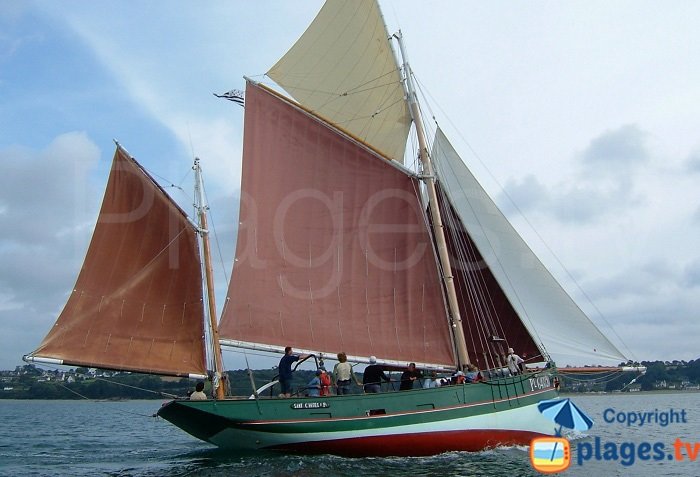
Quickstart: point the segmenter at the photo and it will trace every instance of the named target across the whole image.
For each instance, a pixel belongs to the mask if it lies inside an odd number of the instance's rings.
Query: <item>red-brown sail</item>
[[[453,351],[435,257],[418,196],[418,180],[310,114],[258,86],[249,83],[246,93],[246,103],[240,224],[233,274],[220,328],[222,338],[331,353],[342,351],[357,357],[375,355],[381,359],[454,365]]]
[[[507,353],[507,348],[512,347],[528,362],[544,360],[538,347],[484,260],[456,212],[448,197],[439,186],[440,211],[446,231],[446,237],[452,271],[455,283],[464,333],[472,362],[482,369],[487,369],[505,363],[504,357]]]
[[[38,348],[29,356],[61,360],[66,364],[171,375],[206,374],[204,343],[202,287],[201,270],[196,232],[182,211],[138,164],[121,148],[117,146],[103,203],[88,251],[74,289],[56,323]]]

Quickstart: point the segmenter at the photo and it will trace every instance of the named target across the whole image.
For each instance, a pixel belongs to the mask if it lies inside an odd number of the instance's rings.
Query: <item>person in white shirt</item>
[[[507,365],[512,375],[517,375],[522,373],[524,369],[524,361],[519,355],[515,354],[513,348],[508,348]]]
[[[192,400],[206,400],[207,398],[206,394],[203,392],[204,388],[204,383],[201,381],[199,381],[196,386],[196,390],[190,395],[189,399]]]

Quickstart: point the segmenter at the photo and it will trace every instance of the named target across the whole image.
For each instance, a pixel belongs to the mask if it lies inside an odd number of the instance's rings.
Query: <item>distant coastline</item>
[[[196,382],[186,378],[175,378],[129,373],[118,373],[85,368],[77,368],[66,370],[44,370],[30,363],[14,370],[0,371],[0,399],[81,399],[104,400],[143,399],[158,399],[187,396],[194,388]],[[619,373],[613,376],[607,375],[602,377],[595,374],[568,376],[565,368],[559,368],[563,394],[580,394],[661,393],[700,392],[700,359],[691,361],[641,362],[648,369],[644,375],[635,375],[631,373]],[[238,396],[246,396],[253,393],[248,370],[228,370],[231,393]],[[255,386],[259,387],[276,378],[277,369],[252,370]],[[293,386],[302,391],[314,375],[313,370],[299,370],[295,373]],[[362,391],[357,387],[356,392]]]
[[[564,391],[560,393],[560,395],[566,397],[583,395],[596,397],[595,396],[625,395],[629,394],[642,395],[667,394],[689,394],[700,393],[700,390],[696,389],[679,389],[677,390],[656,390],[640,391],[631,393],[615,391],[601,391],[579,392],[570,392]]]

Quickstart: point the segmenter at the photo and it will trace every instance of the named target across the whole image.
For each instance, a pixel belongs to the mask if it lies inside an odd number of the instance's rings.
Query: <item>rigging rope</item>
[[[464,136],[456,125],[428,92],[424,90],[423,85],[416,79],[415,83],[423,96],[426,99],[425,103],[429,105],[434,102],[444,117],[467,147],[472,154],[486,171],[491,178],[509,202],[524,220],[529,228],[535,233],[538,239],[545,247],[568,277],[585,298],[605,324],[612,332],[617,339],[618,343],[622,345],[634,361],[638,361],[634,354],[606,318],[602,312],[596,305],[580,284],[539,233],[505,188],[498,180],[484,161]],[[542,351],[546,354],[546,350],[542,346],[542,341],[538,334],[537,338]],[[531,325],[529,328],[537,334],[537,330]],[[589,321],[591,321],[587,314],[583,313]],[[529,316],[525,315],[531,324]]]
[[[489,342],[490,336],[504,336],[503,326],[498,318],[494,303],[483,275],[471,269],[475,259],[478,255],[475,251],[474,247],[454,213],[449,208],[449,202],[442,187],[438,187],[441,205],[441,214],[446,235],[450,237],[454,256],[451,264],[452,270],[447,271],[440,269],[443,276],[449,273],[455,282],[458,296],[461,300],[462,306],[470,309],[461,310],[459,314],[471,311],[472,321],[467,316],[464,320],[473,349],[477,349],[476,341],[478,341],[482,350],[489,350],[497,355],[503,355],[505,350],[498,344],[499,349],[492,349]],[[439,171],[439,161],[434,157],[433,174],[437,175]],[[490,367],[487,353],[484,352],[485,367]],[[476,362],[481,362],[481,357],[477,357]],[[427,130],[427,123],[423,126]],[[422,118],[427,116],[421,113]],[[465,271],[464,264],[468,265]]]
[[[173,399],[179,397],[175,395],[161,391],[157,391],[130,385],[116,381],[108,380],[103,378],[95,377],[94,380],[101,381],[120,386],[126,387],[167,397]],[[85,400],[96,402],[101,402],[105,400],[101,399],[90,398],[78,392],[59,382],[54,382],[54,384],[76,395]],[[143,414],[121,409],[114,409],[119,413],[136,415],[142,417],[155,417],[155,414]],[[33,365],[48,371],[53,370],[47,366],[49,365],[35,364]]]

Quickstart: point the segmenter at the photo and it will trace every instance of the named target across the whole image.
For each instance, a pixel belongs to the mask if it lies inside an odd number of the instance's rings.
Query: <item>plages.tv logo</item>
[[[539,472],[550,473],[560,472],[567,469],[571,462],[571,458],[570,445],[568,439],[557,437],[544,437],[535,439],[531,442],[530,451],[530,458],[533,468]]]
[[[583,431],[590,429],[593,425],[593,420],[567,398],[543,401],[538,404],[538,411],[560,426],[557,430],[555,426],[555,437],[544,437],[533,439],[530,446],[530,460],[534,469],[543,473],[554,473],[566,470],[571,462],[571,453],[569,441],[561,436],[561,431],[563,427],[574,430]]]

